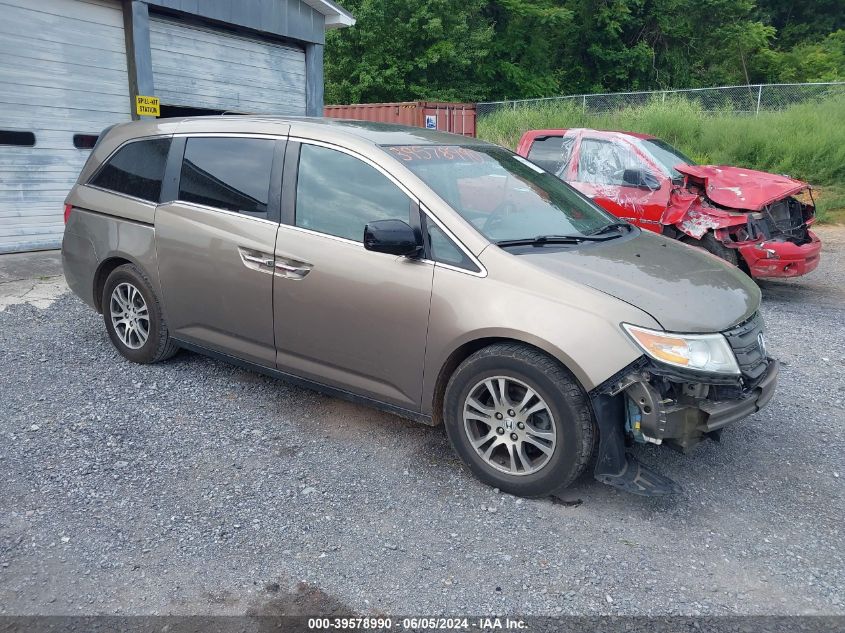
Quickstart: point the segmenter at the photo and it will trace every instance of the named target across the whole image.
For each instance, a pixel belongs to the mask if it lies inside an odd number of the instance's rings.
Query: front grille
[[[735,354],[747,387],[754,387],[765,376],[768,365],[768,359],[764,347],[760,342],[760,336],[763,331],[763,321],[758,312],[746,320],[723,333]]]

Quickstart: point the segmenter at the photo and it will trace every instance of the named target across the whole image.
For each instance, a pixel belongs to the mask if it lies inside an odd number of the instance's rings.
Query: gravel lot
[[[685,457],[657,447],[637,448],[638,457],[683,484],[684,494],[663,500],[633,498],[584,477],[566,498],[575,504],[519,500],[479,484],[463,469],[450,450],[444,432],[309,392],[187,352],[158,366],[137,366],[124,361],[109,344],[100,317],[67,292],[46,308],[20,302],[0,312],[0,614],[226,614],[289,611],[406,614],[845,614],[845,542],[843,538],[845,455],[845,228],[826,228],[822,267],[806,279],[764,284],[770,351],[784,362],[779,392],[768,408]]]

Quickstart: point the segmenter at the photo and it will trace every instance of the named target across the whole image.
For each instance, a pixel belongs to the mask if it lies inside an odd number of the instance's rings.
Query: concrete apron
[[[17,253],[0,255],[0,313],[12,305],[29,304],[40,309],[48,308],[54,301],[68,290],[62,274],[61,256],[59,250],[27,253]]]

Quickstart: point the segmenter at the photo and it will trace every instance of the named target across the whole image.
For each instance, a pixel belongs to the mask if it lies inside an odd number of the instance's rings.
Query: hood
[[[713,255],[644,230],[634,237],[615,239],[605,242],[564,249],[538,248],[517,257],[536,267],[574,282],[585,285],[626,302],[648,313],[667,331],[692,333],[723,331],[752,315],[759,307],[761,294],[756,284],[744,273]]]
[[[674,167],[677,171],[694,178],[703,181],[707,197],[720,206],[737,209],[756,211],[771,203],[797,193],[809,186],[807,183],[784,176],[748,169],[726,166],[696,166],[681,164]]]

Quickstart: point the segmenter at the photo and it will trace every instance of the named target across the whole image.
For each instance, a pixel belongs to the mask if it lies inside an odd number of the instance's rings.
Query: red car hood
[[[754,170],[727,166],[696,166],[681,164],[674,167],[679,172],[703,181],[707,197],[718,205],[730,208],[748,210],[759,210],[768,204],[799,192],[808,187],[807,183],[787,177]]]

